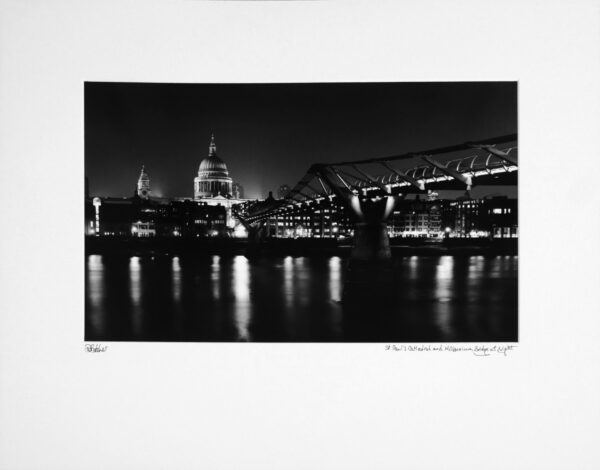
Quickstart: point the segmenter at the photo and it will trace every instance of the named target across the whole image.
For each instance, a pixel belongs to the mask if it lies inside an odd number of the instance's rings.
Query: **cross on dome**
[[[214,134],[215,133],[211,134],[211,139],[209,147],[209,156],[215,156],[217,151],[216,146],[214,135]]]

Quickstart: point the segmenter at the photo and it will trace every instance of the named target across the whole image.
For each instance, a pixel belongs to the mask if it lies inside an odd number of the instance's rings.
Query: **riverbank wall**
[[[175,238],[171,237],[137,238],[96,237],[87,236],[85,242],[85,254],[115,254],[137,256],[160,254],[165,255],[177,255],[187,253],[214,255],[245,255],[248,251],[248,239],[228,238]],[[487,255],[518,255],[518,239],[455,239],[432,242],[425,239],[391,239],[390,244],[393,256],[400,256]],[[348,256],[352,248],[352,240],[318,239],[280,239],[274,238],[263,241],[258,248],[258,254],[280,256]]]

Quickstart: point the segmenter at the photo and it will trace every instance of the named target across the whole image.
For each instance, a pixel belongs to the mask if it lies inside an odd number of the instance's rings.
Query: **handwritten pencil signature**
[[[104,352],[108,349],[108,345],[94,344],[85,344],[85,350],[89,353],[99,353]]]

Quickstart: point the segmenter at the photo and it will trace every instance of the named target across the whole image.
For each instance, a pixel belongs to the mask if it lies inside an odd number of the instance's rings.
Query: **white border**
[[[600,113],[600,7],[597,0],[479,2],[474,0],[377,2],[10,1],[0,1],[0,184],[2,219],[0,282],[0,468],[89,469],[132,468],[291,468],[460,468],[598,468],[597,424],[600,416],[597,334],[599,327],[599,195],[594,183]],[[142,344],[112,344],[105,354],[86,354],[83,349],[83,240],[81,233],[83,182],[83,84],[84,80],[175,82],[405,81],[472,80],[519,80],[520,228],[520,345],[511,355],[482,358],[470,355],[388,354],[380,345]]]

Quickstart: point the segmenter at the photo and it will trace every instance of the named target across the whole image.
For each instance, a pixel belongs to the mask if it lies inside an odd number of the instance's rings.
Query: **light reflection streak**
[[[220,257],[216,255],[212,257],[211,274],[211,279],[212,295],[214,300],[220,300],[220,275],[221,271],[220,262]]]
[[[484,264],[485,264],[483,256],[472,256],[469,258],[469,262],[467,278],[467,292],[475,297],[479,297],[481,293],[480,290],[480,286],[484,268]]]
[[[409,279],[412,280],[417,280],[418,278],[417,274],[418,270],[418,257],[414,255],[410,257],[409,266]]]
[[[309,300],[309,296],[308,292],[309,286],[308,287],[309,275],[308,270],[310,269],[310,265],[307,269],[305,266],[305,257],[299,257],[294,259],[294,285],[292,290],[298,294],[297,299],[299,300],[299,304],[303,306],[307,305]]]
[[[141,273],[140,258],[136,256],[130,258],[129,268],[130,290],[130,298],[132,305],[132,326],[134,334],[139,335],[142,333],[142,324],[143,316],[141,306]]]
[[[284,298],[286,310],[289,313],[293,307],[295,298],[294,279],[293,263],[293,259],[291,256],[287,256],[284,260],[283,266],[284,276]]]
[[[235,299],[234,312],[236,325],[239,339],[249,341],[250,337],[248,328],[251,314],[250,293],[250,267],[246,256],[235,256],[233,264],[233,288]]]
[[[176,302],[180,302],[181,298],[182,283],[181,278],[181,269],[179,257],[175,256],[172,260],[172,290],[174,299]]]
[[[490,260],[490,272],[489,277],[493,279],[496,279],[501,278],[504,270],[504,266],[503,265],[504,261],[503,257],[499,256],[497,256],[492,260]]]
[[[451,256],[441,256],[436,269],[435,284],[435,296],[438,303],[435,316],[434,321],[438,328],[446,335],[446,339],[452,333],[451,320],[452,312],[451,307],[451,303],[454,281],[453,276],[454,258]]]
[[[91,255],[88,259],[88,269],[89,291],[89,297],[92,307],[97,308],[101,308],[104,276],[104,267],[101,255]]]
[[[342,333],[342,309],[341,305],[343,285],[342,280],[342,265],[341,258],[337,256],[332,256],[329,261],[329,293],[332,304],[331,317],[331,325],[336,337],[340,337]]]
[[[464,308],[464,314],[465,322],[468,326],[471,332],[477,336],[482,334],[481,332],[480,319],[483,314],[487,314],[487,312],[482,312],[479,306],[481,302],[489,293],[484,291],[483,283],[484,273],[487,268],[487,264],[484,257],[480,255],[469,257],[469,262],[466,283],[466,294],[468,301]]]
[[[88,293],[90,305],[91,306],[90,319],[91,323],[98,333],[103,333],[105,326],[105,318],[102,307],[104,290],[104,270],[103,259],[101,255],[90,255],[88,258]]]
[[[341,258],[337,256],[333,256],[329,262],[329,288],[330,296],[331,300],[337,302],[341,301],[341,293],[342,289],[341,280]]]

